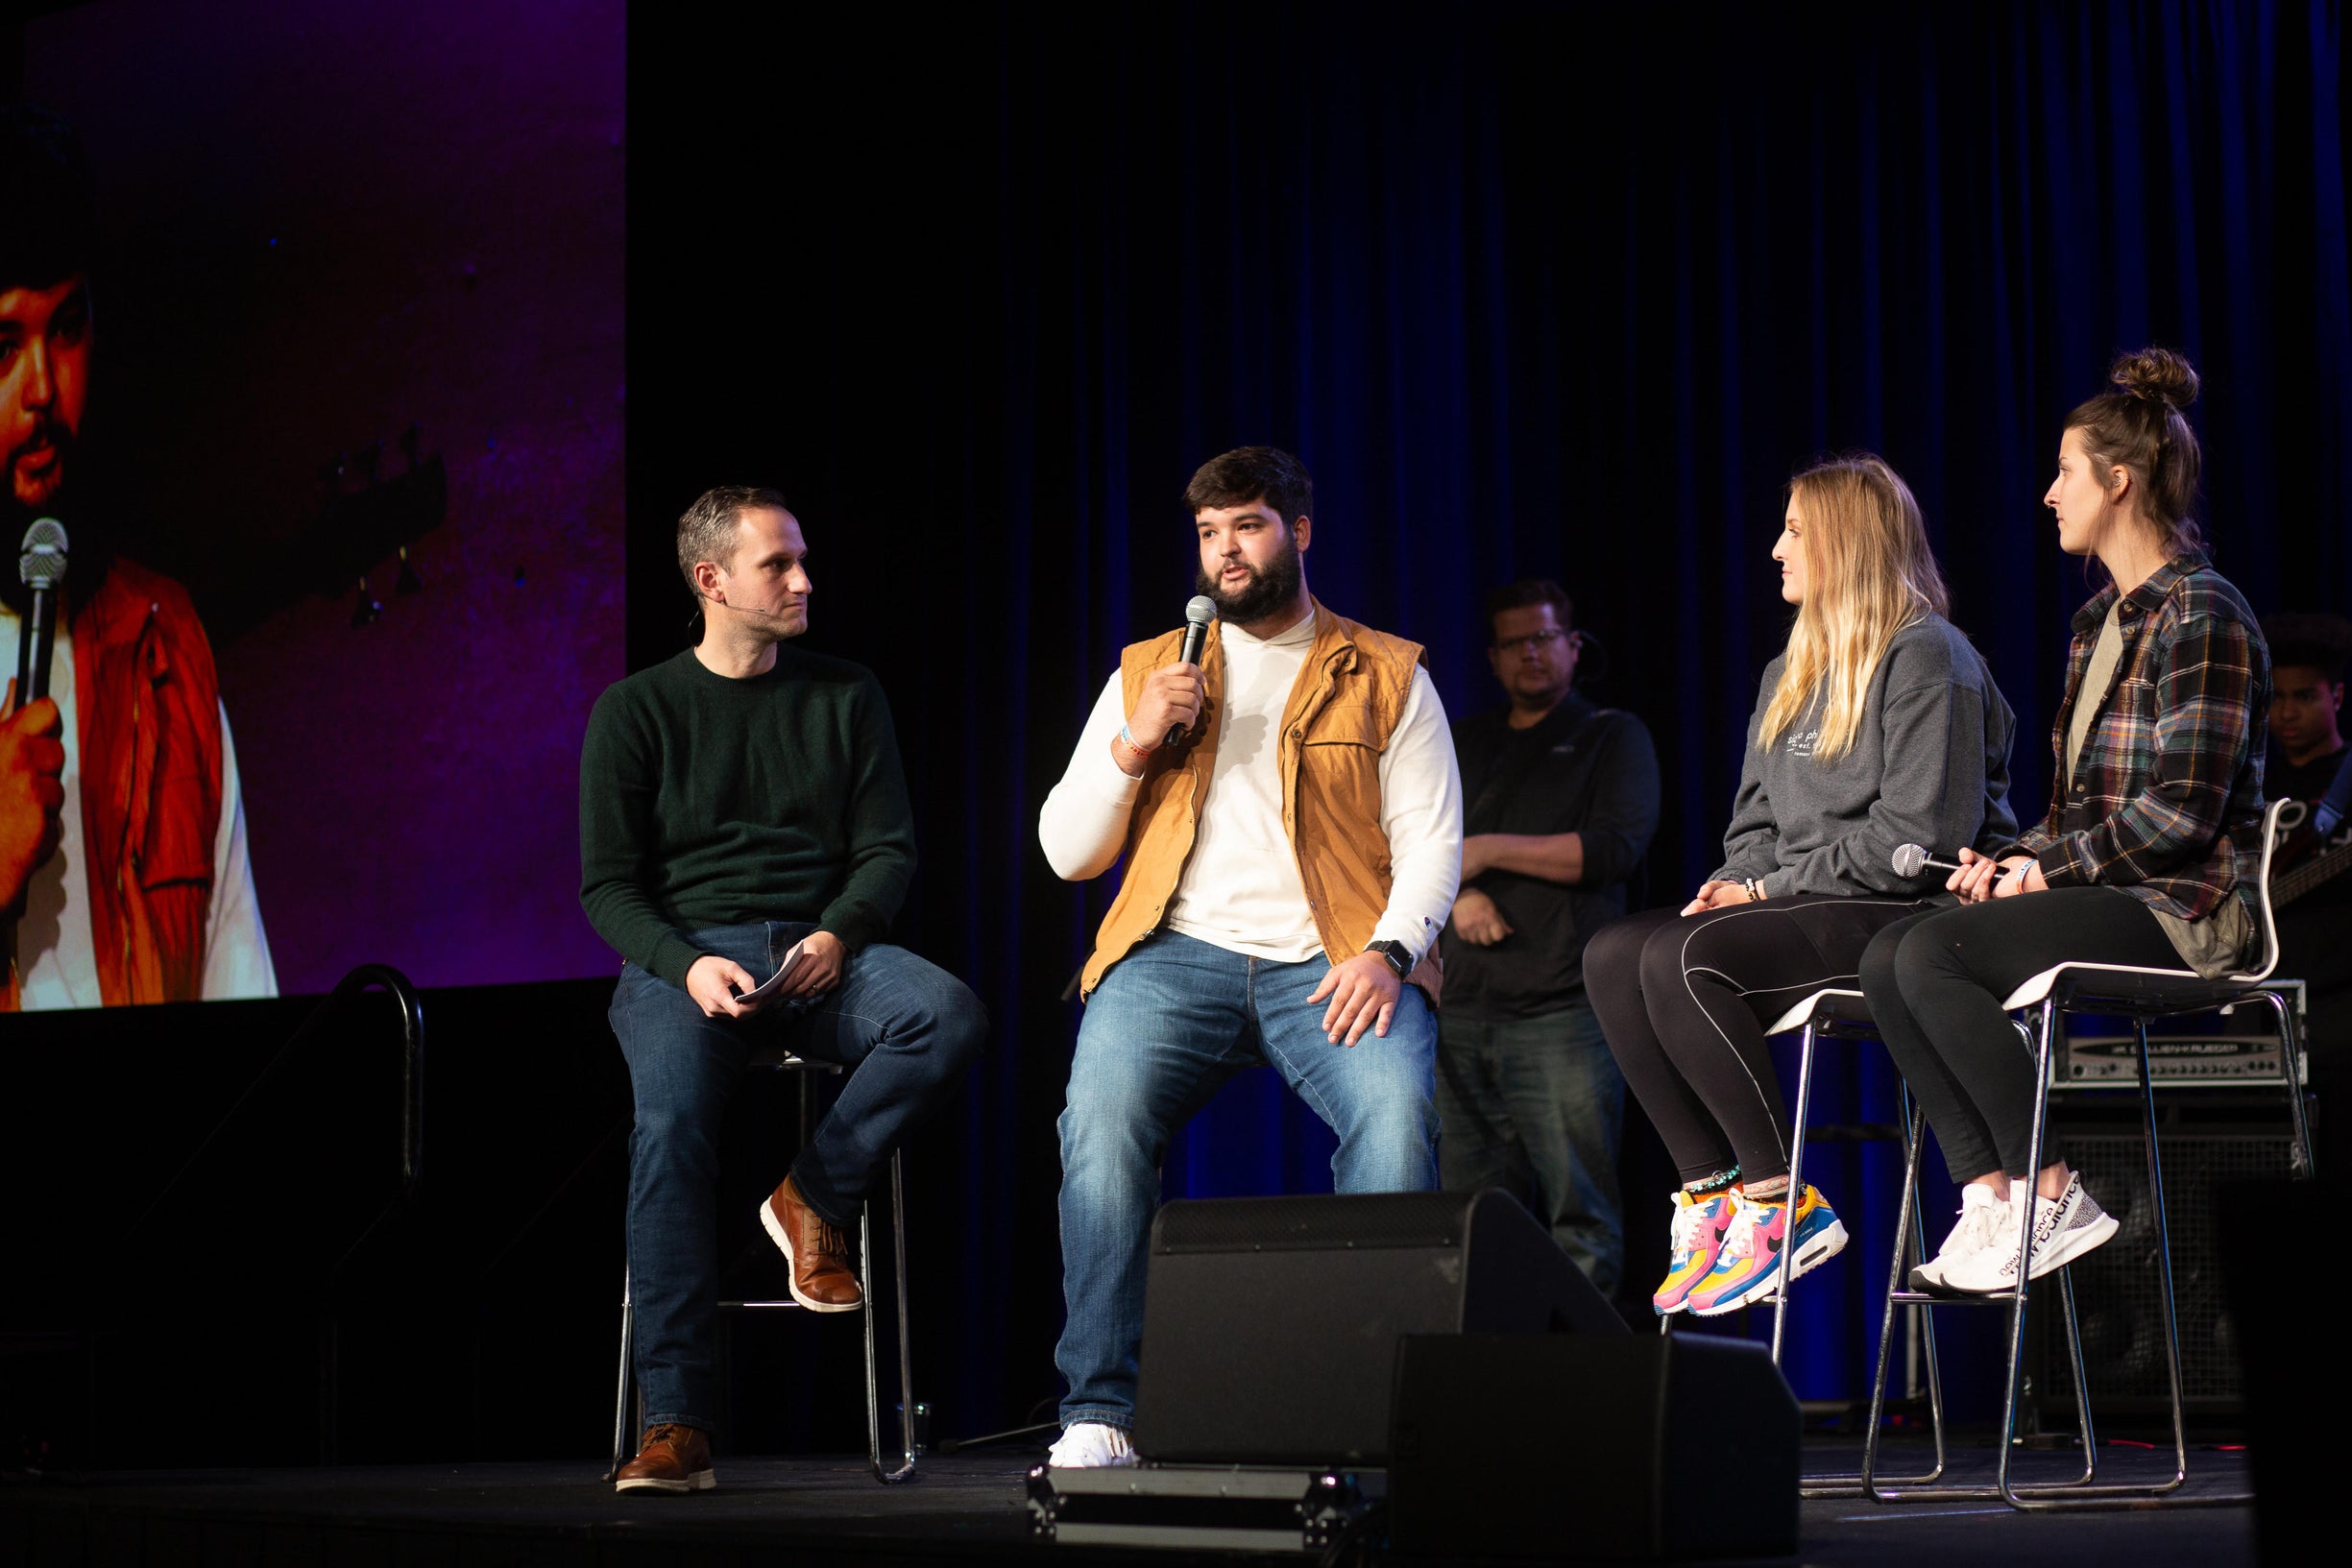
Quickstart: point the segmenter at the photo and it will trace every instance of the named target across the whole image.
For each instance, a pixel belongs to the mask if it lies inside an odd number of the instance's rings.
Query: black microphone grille
[[[1196,595],[1188,601],[1185,611],[1185,619],[1190,625],[1206,626],[1217,618],[1217,607],[1214,601],[1206,595]]]
[[[62,524],[55,518],[40,518],[31,524],[23,538],[19,565],[21,581],[29,588],[41,591],[53,590],[65,579],[67,566],[68,535]]]

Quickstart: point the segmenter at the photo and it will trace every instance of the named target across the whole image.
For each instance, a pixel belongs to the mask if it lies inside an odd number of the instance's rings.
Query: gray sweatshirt
[[[1898,845],[1917,842],[1940,859],[1960,850],[2013,842],[2016,819],[2006,798],[2014,717],[1983,660],[1965,637],[1942,617],[1930,615],[1897,634],[1873,675],[1853,749],[1827,765],[1813,758],[1822,704],[1821,694],[1767,752],[1758,750],[1757,735],[1786,659],[1777,657],[1765,669],[1750,726],[1740,784],[1717,879],[1756,878],[1768,897],[1798,894],[1928,896],[1940,892],[1948,872],[1931,869],[1907,881],[1895,876],[1889,861]]]

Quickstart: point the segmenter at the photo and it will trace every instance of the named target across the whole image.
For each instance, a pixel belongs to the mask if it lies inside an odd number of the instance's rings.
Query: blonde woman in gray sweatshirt
[[[1816,1189],[1788,1192],[1789,1127],[1763,1034],[1764,1025],[1815,989],[1855,986],[1859,956],[1877,931],[1950,896],[1938,872],[1904,880],[1890,864],[1897,846],[1913,842],[1942,851],[2007,841],[2016,829],[2006,798],[2013,715],[1974,646],[1945,618],[1949,601],[1912,493],[1883,459],[1860,453],[1811,467],[1790,482],[1783,529],[1772,553],[1782,566],[1783,598],[1798,608],[1785,649],[1764,671],[1722,864],[1683,907],[1635,914],[1600,931],[1586,956],[1587,990],[1618,1063],[1677,1163],[1669,1273],[1652,1298],[1655,1311],[1713,1315],[1772,1299],[1783,1248],[1794,1247],[1794,1273],[1818,1266],[1844,1246],[1847,1232]]]

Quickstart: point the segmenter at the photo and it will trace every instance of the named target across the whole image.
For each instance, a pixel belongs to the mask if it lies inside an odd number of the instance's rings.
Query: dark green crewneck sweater
[[[855,951],[883,935],[903,900],[915,862],[910,812],[888,708],[870,671],[848,662],[779,646],[777,664],[766,674],[740,680],[711,672],[691,650],[610,687],[595,704],[585,738],[581,779],[582,904],[594,927],[622,955],[675,985],[704,952],[690,936],[697,929],[762,921],[814,922]]]

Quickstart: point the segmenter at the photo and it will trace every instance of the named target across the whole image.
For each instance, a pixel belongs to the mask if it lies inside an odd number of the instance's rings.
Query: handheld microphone
[[[1195,595],[1188,603],[1185,610],[1186,627],[1179,663],[1197,663],[1205,641],[1207,629],[1217,616],[1216,602],[1204,595]],[[1176,746],[1186,729],[1180,723],[1172,726],[1163,745]]]
[[[1905,843],[1896,848],[1891,857],[1892,868],[1898,876],[1905,880],[1916,878],[1925,870],[1930,868],[1955,871],[1963,869],[1958,863],[1933,857],[1921,846],[1915,843]]]
[[[53,660],[58,598],[66,576],[68,537],[63,525],[53,518],[40,518],[28,528],[22,542],[19,565],[20,580],[31,591],[31,603],[20,624],[16,689],[17,708],[48,696]]]

